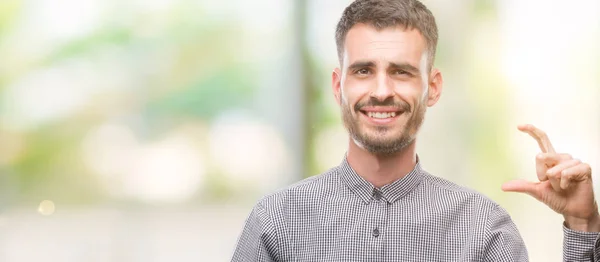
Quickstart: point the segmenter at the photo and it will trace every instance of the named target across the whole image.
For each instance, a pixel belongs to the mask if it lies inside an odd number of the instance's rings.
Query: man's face
[[[336,69],[333,74],[333,87],[336,98],[341,107],[344,124],[356,144],[374,154],[387,155],[399,152],[414,141],[417,132],[423,121],[426,107],[435,104],[441,90],[441,76],[437,70],[428,71],[426,42],[418,30],[407,30],[400,27],[387,28],[379,31],[369,25],[357,24],[350,29],[346,37],[342,62],[342,69]]]

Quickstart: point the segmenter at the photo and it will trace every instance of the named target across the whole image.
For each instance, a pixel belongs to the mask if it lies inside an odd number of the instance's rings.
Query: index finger
[[[530,124],[525,124],[527,125],[522,125],[518,126],[518,129],[523,132],[527,133],[536,140],[539,146],[543,153],[556,153],[548,137],[545,132],[541,130]]]

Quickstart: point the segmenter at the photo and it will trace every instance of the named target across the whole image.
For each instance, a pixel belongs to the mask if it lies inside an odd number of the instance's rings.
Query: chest
[[[292,255],[288,261],[475,261],[478,253],[477,246],[473,244],[483,241],[483,224],[479,223],[475,217],[475,211],[467,208],[457,208],[461,205],[437,205],[433,203],[417,203],[408,201],[389,203],[379,198],[369,203],[346,201],[325,201],[320,204],[295,209],[287,219],[285,247]]]

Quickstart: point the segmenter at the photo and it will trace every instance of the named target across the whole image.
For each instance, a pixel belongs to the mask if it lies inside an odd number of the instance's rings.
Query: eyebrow
[[[408,63],[398,63],[390,62],[388,66],[389,68],[398,69],[410,72],[414,74],[420,74],[420,70],[416,67]],[[371,61],[357,61],[349,66],[348,69],[351,71],[362,68],[375,67],[375,63]]]
[[[393,62],[389,64],[390,69],[391,68],[403,70],[417,75],[420,74],[420,70],[416,67],[410,64],[406,63],[393,63]]]
[[[370,67],[375,67],[375,63],[370,61],[357,61],[349,66],[348,69],[351,71],[361,68]]]

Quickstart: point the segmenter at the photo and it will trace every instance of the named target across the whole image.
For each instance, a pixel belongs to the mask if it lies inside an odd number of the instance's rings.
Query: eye
[[[412,75],[412,74],[404,70],[395,70],[394,69],[393,74],[398,75],[410,75],[408,76]]]
[[[366,75],[370,73],[370,70],[366,68],[361,68],[363,69],[359,69],[355,71],[355,74],[362,75]]]

